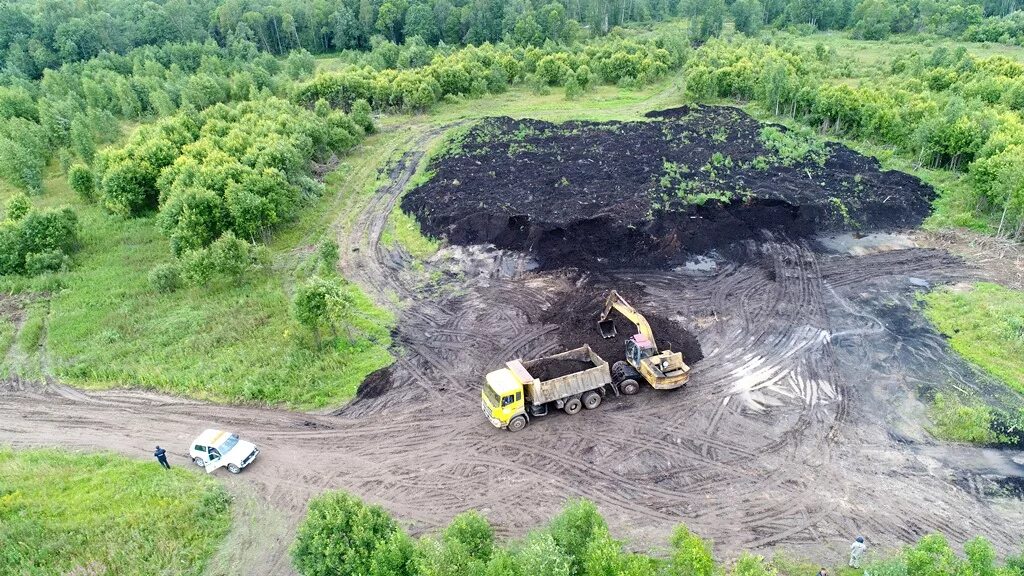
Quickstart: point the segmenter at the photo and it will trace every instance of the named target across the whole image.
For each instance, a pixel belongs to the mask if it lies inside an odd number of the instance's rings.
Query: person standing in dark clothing
[[[160,464],[166,469],[170,469],[169,463],[168,463],[166,455],[166,451],[159,446],[156,447],[154,454]]]

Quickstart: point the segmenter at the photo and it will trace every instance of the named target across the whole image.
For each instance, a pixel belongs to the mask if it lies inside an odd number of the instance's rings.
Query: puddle
[[[676,272],[713,272],[717,270],[718,264],[715,259],[703,255],[699,255],[686,261],[684,264],[673,269]]]
[[[451,245],[444,248],[431,258],[430,262],[445,272],[464,274],[469,277],[496,278],[514,278],[524,273],[539,268],[536,260],[520,252],[499,249],[491,245],[471,245],[465,246]]]
[[[856,256],[860,256],[882,252],[915,248],[919,246],[906,234],[882,233],[863,234],[854,232],[816,237],[818,241],[828,250],[840,253],[845,253]]]

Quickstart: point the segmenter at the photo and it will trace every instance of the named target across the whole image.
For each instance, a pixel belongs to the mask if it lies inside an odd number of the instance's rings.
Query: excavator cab
[[[626,357],[635,367],[640,365],[641,360],[651,357],[657,354],[657,350],[653,346],[650,340],[642,334],[636,334],[626,342]]]

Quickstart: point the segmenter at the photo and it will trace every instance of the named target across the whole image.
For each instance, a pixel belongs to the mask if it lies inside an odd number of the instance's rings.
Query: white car
[[[194,440],[190,449],[189,454],[196,466],[204,468],[209,473],[221,467],[226,467],[230,473],[237,474],[254,460],[259,453],[259,449],[252,443],[239,439],[238,434],[212,429],[206,429]]]

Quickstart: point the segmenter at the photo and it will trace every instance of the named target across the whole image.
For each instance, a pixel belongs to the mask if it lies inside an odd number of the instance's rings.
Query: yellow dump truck
[[[495,427],[516,431],[524,429],[532,418],[543,416],[553,409],[560,409],[569,414],[576,414],[583,408],[596,409],[608,393],[634,394],[640,389],[634,381],[629,389],[614,382],[607,362],[594,352],[588,345],[584,346],[555,355],[527,361],[517,359],[506,363],[504,368],[488,373],[482,391],[481,407],[485,415]]]

